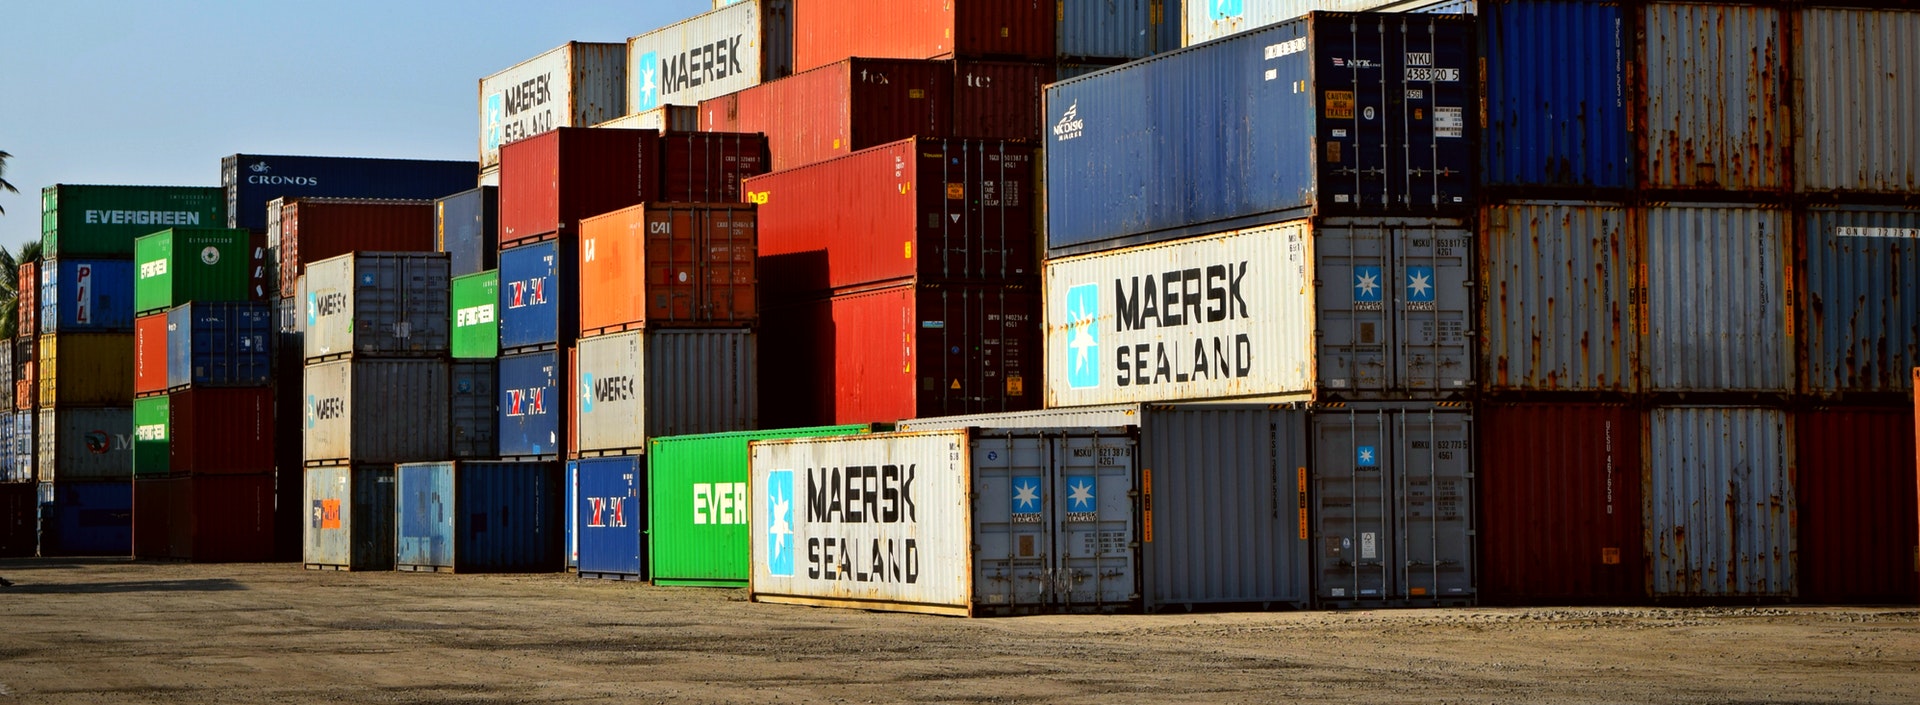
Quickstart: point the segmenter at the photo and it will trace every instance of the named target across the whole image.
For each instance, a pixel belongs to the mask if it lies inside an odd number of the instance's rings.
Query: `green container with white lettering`
[[[499,273],[497,269],[452,278],[451,283],[451,308],[452,322],[451,357],[458,359],[493,359],[499,356],[499,327],[497,314],[499,285]]]
[[[224,228],[228,221],[225,189],[218,187],[64,185],[46,186],[42,192],[42,243],[44,258],[131,258],[135,253],[135,238],[171,228]]]
[[[170,408],[169,397],[166,393],[134,400],[132,409],[134,430],[133,447],[133,472],[136,477],[165,477],[170,475]]]
[[[748,508],[749,442],[762,440],[853,435],[892,430],[889,424],[864,424],[721,433],[656,438],[651,441],[647,457],[648,497],[648,555],[652,579],[655,585],[748,587],[751,560]]]
[[[243,302],[248,300],[251,282],[250,237],[246,230],[222,228],[171,228],[135,239],[134,302],[136,314],[147,314],[190,302]]]

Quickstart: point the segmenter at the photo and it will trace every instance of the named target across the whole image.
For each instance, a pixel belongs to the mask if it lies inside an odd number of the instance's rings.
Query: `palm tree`
[[[17,254],[7,250],[4,246],[0,246],[0,341],[11,340],[17,335],[19,270],[21,264],[41,259],[41,244],[39,240],[33,240],[22,244]]]
[[[6,162],[13,156],[5,151],[0,151],[0,191],[18,194],[17,188],[5,179]],[[0,208],[0,216],[5,214],[4,208]]]

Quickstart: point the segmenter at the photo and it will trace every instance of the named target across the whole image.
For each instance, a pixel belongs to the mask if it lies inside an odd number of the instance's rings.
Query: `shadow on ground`
[[[11,594],[105,594],[147,592],[199,592],[238,591],[247,589],[236,581],[229,579],[175,580],[86,583],[71,583],[24,581],[14,577],[15,586],[8,588],[0,588],[0,595]]]

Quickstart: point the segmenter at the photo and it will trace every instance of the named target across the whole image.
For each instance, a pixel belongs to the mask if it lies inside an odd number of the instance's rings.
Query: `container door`
[[[400,505],[397,510],[400,517],[397,563],[406,566],[451,569],[454,528],[451,506],[453,500],[451,466],[403,467],[397,469]]]
[[[1136,441],[1128,436],[1116,436],[1060,437],[1053,441],[1053,516],[1056,520],[1054,553],[1059,558],[1054,573],[1055,600],[1068,609],[1122,608],[1137,599],[1137,567],[1134,471]]]
[[[1317,596],[1322,603],[1347,607],[1385,600],[1391,593],[1395,562],[1388,499],[1391,495],[1389,468],[1391,461],[1387,414],[1381,411],[1351,412],[1321,415],[1315,419],[1315,495]]]
[[[564,490],[567,515],[564,533],[566,564],[567,569],[577,569],[579,564],[579,486],[578,482],[579,468],[579,461],[568,461],[565,468],[565,486]]]
[[[1053,524],[1050,480],[1052,459],[1051,446],[1045,438],[1007,434],[998,436],[983,431],[973,442],[974,484],[973,514],[975,523],[974,602],[990,609],[1034,609],[1048,604],[1049,572],[1052,562],[1049,528]]]
[[[1474,548],[1471,499],[1472,463],[1470,417],[1464,414],[1426,411],[1401,413],[1396,438],[1399,445],[1392,470],[1396,474],[1397,510],[1401,522],[1400,547],[1402,571],[1394,598],[1416,601],[1469,599],[1475,594],[1472,567]]]
[[[1395,271],[1388,253],[1386,231],[1376,226],[1320,226],[1312,247],[1318,259],[1318,324],[1320,387],[1334,396],[1357,392],[1379,392],[1388,388],[1389,351],[1387,345],[1391,329],[1386,301],[1392,300]]]
[[[1476,250],[1466,229],[1431,226],[1396,228],[1393,239],[1396,249],[1394,278],[1399,287],[1396,302],[1394,387],[1411,392],[1439,394],[1468,391],[1472,385],[1474,340],[1470,339],[1472,291],[1472,259]]]

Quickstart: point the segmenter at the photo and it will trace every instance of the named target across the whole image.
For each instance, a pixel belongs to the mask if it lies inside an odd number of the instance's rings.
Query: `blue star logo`
[[[1358,446],[1356,454],[1356,464],[1360,467],[1378,467],[1377,456],[1374,446]]]
[[[1070,388],[1078,389],[1095,388],[1099,386],[1099,363],[1100,357],[1099,332],[1096,323],[1099,313],[1099,284],[1084,284],[1068,288],[1065,304],[1066,308],[1068,381]]]
[[[1091,476],[1074,476],[1068,478],[1068,491],[1069,513],[1075,513],[1094,512],[1096,505],[1096,480]]]
[[[1412,302],[1433,302],[1435,294],[1434,277],[1434,268],[1430,266],[1413,266],[1407,268],[1407,278],[1406,285],[1408,300]]]
[[[1208,11],[1210,20],[1215,21],[1241,17],[1244,13],[1244,0],[1205,0],[1208,4]]]
[[[593,375],[589,373],[581,373],[579,393],[581,413],[592,413],[594,400],[593,389]]]
[[[1018,477],[1013,479],[1011,500],[1013,514],[1023,514],[1038,513],[1040,506],[1040,479],[1036,477]]]
[[[486,124],[483,137],[483,141],[487,150],[492,151],[498,150],[502,141],[504,114],[504,106],[503,93],[496,92],[487,96],[485,106]]]
[[[1354,270],[1354,301],[1359,302],[1382,302],[1383,283],[1381,266],[1356,266]]]
[[[793,473],[790,469],[769,471],[766,492],[767,514],[768,566],[770,575],[789,577],[794,576],[793,525]]]
[[[656,52],[649,52],[640,56],[635,63],[634,90],[636,112],[645,111],[658,107],[660,98],[658,81],[659,73],[659,63]]]

